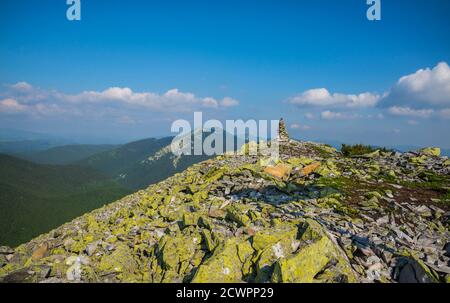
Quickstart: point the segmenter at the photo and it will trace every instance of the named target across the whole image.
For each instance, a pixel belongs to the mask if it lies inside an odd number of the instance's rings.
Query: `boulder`
[[[15,252],[14,249],[11,248],[6,246],[0,246],[0,255],[6,255],[13,254]]]
[[[342,281],[340,277],[345,277],[344,281],[351,282],[356,282],[356,277],[352,270],[348,260],[345,255],[340,249],[336,243],[330,239],[321,226],[314,220],[308,219],[304,225],[301,239],[308,244],[302,246],[297,253],[285,258],[281,258],[276,262],[272,278],[272,282],[296,283],[308,283],[315,282],[318,274],[325,270],[327,265],[334,264],[331,273],[330,279],[338,281]]]
[[[266,173],[276,178],[284,180],[288,178],[290,173],[292,169],[291,166],[281,163],[273,167],[271,166],[265,168],[264,171]]]
[[[230,205],[226,210],[226,217],[230,220],[236,222],[240,226],[245,226],[243,227],[249,226],[251,222],[250,218],[246,215],[246,210],[236,205]]]
[[[437,278],[433,273],[422,261],[417,258],[410,256],[412,257],[401,258],[400,264],[402,264],[399,271],[398,282],[401,283],[435,283],[439,282]]]
[[[192,280],[192,283],[236,283],[243,282],[243,278],[242,269],[244,264],[239,257],[238,246],[239,242],[235,237],[220,244],[214,251],[213,255],[202,264],[198,269]]]
[[[46,243],[43,243],[33,252],[32,257],[31,257],[33,261],[36,261],[43,258],[47,255],[49,247],[50,246]]]
[[[189,213],[187,212],[183,214],[183,224],[185,227],[189,226],[193,226],[197,225],[199,217],[196,213]]]
[[[301,249],[300,252],[287,258],[282,258],[276,262],[272,279],[273,282],[304,283],[310,283],[314,281],[314,277],[330,262],[329,252],[332,248],[332,244],[330,240],[323,236],[320,240]]]
[[[120,276],[121,280],[125,282],[131,282],[136,281],[135,273],[137,270],[137,264],[133,256],[133,254],[130,248],[124,244],[120,243],[116,248],[111,254],[103,256],[100,261],[97,268],[100,272],[105,273],[115,273]]]
[[[441,149],[437,147],[430,147],[422,149],[419,152],[424,155],[431,156],[437,156],[437,157],[441,155]]]
[[[301,174],[302,176],[306,176],[312,173],[318,169],[321,165],[321,163],[320,162],[316,162],[309,165],[308,165],[301,170]]]
[[[159,244],[161,261],[164,269],[172,270],[176,270],[181,262],[187,261],[191,260],[196,250],[199,249],[199,245],[201,240],[201,235],[197,234],[199,235],[191,237],[188,236],[184,237],[183,235],[171,236],[166,236],[161,240]]]
[[[260,283],[269,281],[272,274],[275,262],[279,259],[290,255],[297,249],[298,245],[297,237],[298,233],[298,228],[296,224],[281,223],[271,228],[259,231],[252,237],[252,246],[258,254],[258,257],[256,263],[256,282]]]

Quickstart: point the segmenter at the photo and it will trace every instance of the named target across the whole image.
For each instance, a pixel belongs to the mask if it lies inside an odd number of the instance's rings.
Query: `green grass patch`
[[[421,188],[434,190],[441,191],[445,191],[446,188],[450,187],[450,178],[449,176],[439,175],[429,172],[422,172],[418,174],[418,176],[422,181],[423,182],[402,182],[402,185],[412,188]]]
[[[432,190],[440,194],[440,198],[445,204],[450,204],[450,176],[442,175],[438,175],[431,172],[422,172],[417,175],[423,182],[401,182],[401,186],[402,185],[409,188],[419,189],[423,189]]]

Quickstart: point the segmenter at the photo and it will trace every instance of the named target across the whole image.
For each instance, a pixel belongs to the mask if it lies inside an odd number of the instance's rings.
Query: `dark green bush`
[[[351,156],[362,155],[366,154],[379,150],[383,152],[391,152],[393,151],[383,147],[383,148],[372,147],[372,146],[360,144],[352,145],[342,144],[341,151],[343,155],[348,157]]]

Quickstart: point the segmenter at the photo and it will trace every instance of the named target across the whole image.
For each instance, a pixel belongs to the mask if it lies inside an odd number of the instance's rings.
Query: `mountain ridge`
[[[98,145],[84,144],[78,144],[74,145],[66,145],[53,147],[49,149],[44,150],[33,153],[28,153],[24,154],[16,155],[24,159],[40,164],[65,165],[72,164],[99,153],[105,152],[119,147],[121,145],[102,144]]]
[[[38,282],[334,282],[435,282],[447,280],[448,266],[449,218],[448,213],[449,159],[440,156],[435,148],[412,153],[386,153],[378,151],[356,157],[345,157],[329,146],[308,142],[290,140],[280,146],[280,156],[278,160],[260,156],[252,156],[241,153],[216,157],[197,164],[161,182],[80,217],[13,250],[3,247],[9,256],[0,270],[0,278],[5,282],[19,281]],[[422,230],[420,236],[414,237],[415,229]]]

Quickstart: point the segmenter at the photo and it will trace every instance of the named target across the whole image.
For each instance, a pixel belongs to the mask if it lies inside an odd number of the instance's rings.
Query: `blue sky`
[[[170,134],[171,121],[180,118],[192,118],[193,110],[202,110],[206,118],[227,119],[269,119],[286,118],[292,135],[298,138],[391,145],[437,145],[450,148],[450,32],[450,2],[445,0],[424,1],[382,0],[382,21],[369,22],[366,17],[366,0],[272,1],[153,1],[82,0],[82,21],[70,23],[66,18],[66,0],[17,0],[0,1],[0,127],[39,131],[58,135],[126,139]]]

